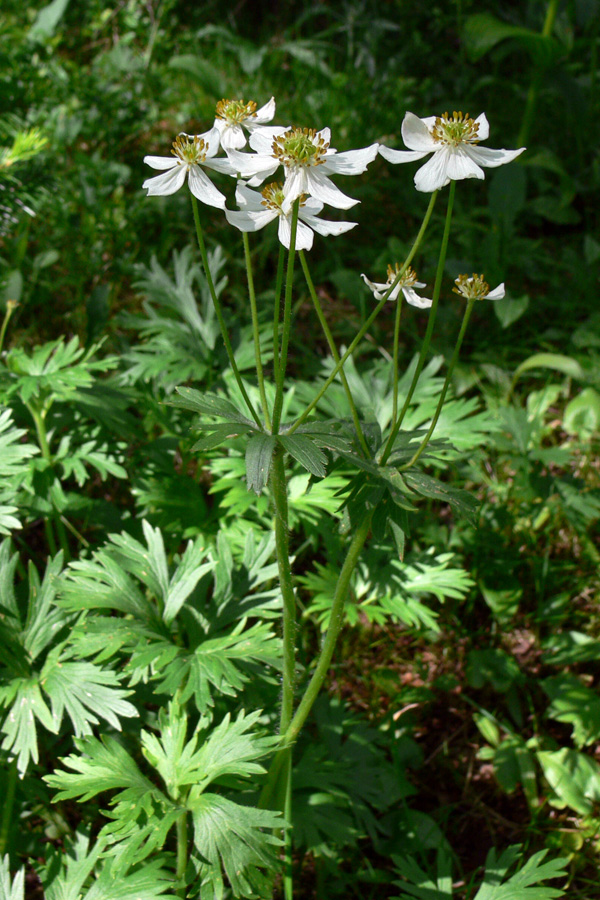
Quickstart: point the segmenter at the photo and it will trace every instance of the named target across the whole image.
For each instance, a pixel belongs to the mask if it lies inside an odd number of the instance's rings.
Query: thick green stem
[[[343,366],[346,361],[354,351],[389,298],[394,288],[400,280],[417,252],[422,241],[434,207],[438,192],[434,191],[431,196],[429,204],[419,231],[411,249],[402,266],[399,270],[395,278],[374,310],[363,325],[350,345],[330,374],[315,397],[289,430],[292,434],[305,420],[318,403]]]
[[[177,880],[183,882],[185,878],[188,860],[188,812],[186,808],[176,823],[177,845],[177,861],[176,876]],[[178,896],[185,898],[187,892],[184,884],[177,891]]]
[[[469,300],[464,314],[462,323],[455,348],[452,355],[443,387],[432,422],[420,446],[408,463],[400,467],[401,472],[413,466],[423,453],[435,429],[441,413],[454,368],[459,357],[460,349],[464,338],[474,302],[474,300]]]
[[[191,194],[192,205],[197,238],[206,279],[214,306],[230,365],[246,405],[258,427],[262,432],[262,423],[247,393],[234,357],[233,349],[228,335],[227,328],[222,313],[220,302],[216,292],[209,265],[199,214],[197,199]]]
[[[291,320],[292,297],[296,239],[299,207],[300,200],[298,198],[293,205],[290,244],[288,256],[284,309],[283,331],[281,341],[281,350],[279,355],[278,376],[276,380],[276,393],[272,421],[272,431],[275,435],[279,430],[283,401],[283,392],[286,369]]]
[[[0,858],[6,853],[12,822],[14,801],[17,781],[17,768],[16,759],[10,763],[8,774],[5,783],[5,791],[4,804],[2,810],[2,816],[0,826]]]
[[[432,300],[427,327],[416,368],[404,403],[398,419],[393,425],[381,459],[381,464],[385,464],[391,452],[396,437],[409,406],[422,370],[429,347],[435,321],[440,293],[449,238],[456,182],[451,180],[449,191],[448,203],[445,224],[440,251]]]
[[[299,251],[299,255],[306,281],[313,304],[329,346],[330,351],[336,364],[340,362],[340,357],[331,332],[325,317],[311,277],[304,251]],[[371,457],[370,452],[362,428],[356,407],[345,373],[342,366],[339,373],[350,407],[353,421],[362,450],[367,458]]]
[[[287,493],[287,486],[282,448],[277,448],[273,456],[270,475],[270,482],[275,515],[274,521],[276,553],[283,604],[282,628],[283,632],[283,680],[280,722],[280,734],[285,733],[291,720],[293,708],[295,669],[296,604],[290,562]]]
[[[252,323],[255,353],[255,362],[257,378],[265,422],[268,429],[270,430],[270,418],[265,391],[258,322],[258,315],[252,268],[248,234],[242,231],[246,267],[248,288],[251,310]]]

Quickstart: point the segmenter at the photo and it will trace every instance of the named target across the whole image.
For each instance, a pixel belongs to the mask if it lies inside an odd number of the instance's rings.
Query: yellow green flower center
[[[187,166],[204,162],[208,151],[208,145],[205,140],[197,135],[192,138],[186,135],[179,135],[172,145],[171,153]]]
[[[326,152],[329,147],[329,143],[324,141],[322,136],[317,137],[317,132],[313,129],[306,129],[295,128],[275,138],[273,145],[273,155],[285,166],[302,166],[306,167],[319,165],[325,162]]]
[[[248,118],[256,117],[256,110],[257,104],[253,101],[245,102],[242,100],[237,100],[221,99],[216,106],[216,118],[223,120],[229,125],[240,124]]]
[[[413,286],[418,279],[416,273],[409,265],[397,284],[400,288]],[[401,269],[400,265],[396,262],[395,267],[388,265],[387,270],[387,284],[390,285],[393,283]]]
[[[483,300],[490,291],[489,284],[484,280],[484,276],[474,273],[470,276],[464,275],[459,275],[455,280],[456,287],[451,290],[456,293],[464,297],[468,300]]]
[[[461,111],[454,111],[452,117],[449,117],[448,112],[444,113],[442,117],[437,117],[433,126],[431,134],[435,142],[453,146],[455,147],[462,143],[478,143],[480,138],[478,134],[479,130],[479,123],[475,121],[467,114],[463,115]]]
[[[276,211],[279,215],[283,214],[283,205],[285,198],[282,184],[277,182],[267,185],[261,192],[263,199],[260,203],[267,208]],[[307,194],[301,194],[299,198],[301,207],[304,206],[307,198]]]

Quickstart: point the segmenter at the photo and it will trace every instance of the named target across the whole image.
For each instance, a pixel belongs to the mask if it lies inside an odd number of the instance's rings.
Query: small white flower
[[[172,144],[172,157],[145,156],[143,161],[155,169],[167,170],[163,174],[147,179],[143,184],[149,195],[169,195],[175,193],[183,184],[188,174],[189,187],[193,195],[202,202],[211,206],[224,209],[226,198],[214,185],[202,170],[200,165],[231,175],[236,175],[227,159],[213,159],[219,148],[219,131],[214,127],[209,131],[200,135],[188,135],[182,132]]]
[[[347,209],[359,202],[341,192],[328,177],[333,174],[353,175],[362,173],[377,155],[378,144],[373,144],[366,148],[339,153],[330,146],[330,128],[320,130],[293,128],[255,130],[248,141],[256,153],[249,154],[232,151],[228,154],[233,166],[242,178],[248,178],[251,186],[260,185],[264,180],[275,172],[279,165],[283,164],[285,171],[284,191],[286,204],[290,206],[302,194],[308,195],[323,203],[338,208]]]
[[[225,210],[226,219],[241,231],[252,232],[260,229],[277,218],[279,219],[278,232],[279,241],[289,250],[291,235],[292,210],[286,206],[282,185],[277,183],[270,184],[259,193],[240,183],[236,191],[236,201],[242,209],[238,211]],[[300,200],[295,246],[297,250],[311,250],[314,231],[322,235],[339,235],[353,228],[358,223],[352,222],[335,222],[316,218],[324,206],[320,201],[302,196]]]
[[[475,121],[469,116],[455,111],[450,118],[446,112],[442,117],[429,117],[422,119],[407,111],[402,126],[402,137],[409,151],[397,151],[381,145],[378,152],[390,163],[402,163],[421,158],[433,152],[431,159],[416,172],[415,179],[415,189],[425,192],[432,192],[441,188],[453,180],[485,177],[481,167],[496,167],[514,160],[525,148],[514,150],[495,150],[478,146],[479,142],[489,137],[489,124],[483,113]]]
[[[270,101],[258,110],[254,101],[233,100],[223,99],[218,102],[216,108],[216,116],[214,125],[219,131],[221,145],[225,151],[238,150],[246,145],[246,136],[244,132],[244,128],[250,133],[271,121],[275,114],[276,103],[272,96]]]
[[[504,298],[505,294],[505,287],[504,282],[497,286],[494,290],[490,291],[489,285],[484,279],[483,275],[474,274],[471,276],[459,275],[455,280],[456,287],[451,290],[469,300],[482,300],[486,299],[495,300]]]
[[[417,276],[413,269],[409,266],[392,290],[388,298],[390,300],[396,300],[401,291],[409,304],[422,309],[431,307],[433,300],[420,297],[413,288],[424,288],[426,284],[417,281]],[[381,300],[395,280],[400,270],[400,266],[396,262],[395,269],[388,265],[387,272],[388,277],[386,283],[373,283],[364,274],[360,275],[364,281],[373,292],[375,299]]]

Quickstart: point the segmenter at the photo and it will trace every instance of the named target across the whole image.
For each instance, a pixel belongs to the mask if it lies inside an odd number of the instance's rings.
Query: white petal
[[[389,148],[383,145],[379,145],[378,151],[381,156],[389,162],[393,164],[403,163],[422,158],[432,151],[401,151]]]
[[[236,150],[231,150],[228,155],[228,160],[232,167],[234,172],[238,174],[242,177],[251,179],[249,183],[254,186],[260,184],[279,167],[279,160],[275,159],[271,156],[266,156],[261,154],[243,153]]]
[[[262,196],[259,192],[251,190],[244,182],[238,182],[236,189],[235,199],[239,207],[249,211],[264,211],[265,208],[262,202]]]
[[[363,273],[361,276],[366,284],[373,292],[375,299],[380,300],[386,294],[389,289],[390,285],[386,283],[372,283]],[[400,289],[399,285],[395,285],[388,299],[391,301],[397,299]]]
[[[427,119],[421,119],[410,112],[407,112],[402,123],[402,135],[405,145],[410,149],[414,151],[429,152],[436,150],[439,146],[433,139],[428,123],[434,124],[435,117],[431,117]]]
[[[235,177],[237,176],[237,171],[228,158],[216,158],[207,158],[202,164],[202,165],[215,171]]]
[[[193,195],[202,202],[213,207],[224,209],[226,198],[215,186],[201,169],[196,165],[191,165],[189,172],[189,186]]]
[[[334,235],[338,235],[346,232],[350,230],[358,224],[354,222],[339,222],[328,220],[324,220],[304,212],[305,207],[300,209],[299,217],[311,228],[322,236]]]
[[[286,216],[280,216],[279,218],[278,235],[279,241],[286,249],[290,249],[291,235],[291,225],[290,218]]]
[[[475,178],[484,179],[485,176],[483,171],[473,159],[468,147],[464,145],[453,148],[448,148],[448,156],[447,175],[450,180],[460,180],[470,178]]]
[[[493,149],[477,146],[473,146],[465,145],[465,149],[474,161],[481,166],[488,167],[496,167],[510,162],[522,153],[526,148],[522,148],[515,150]]]
[[[178,160],[172,156],[168,157],[148,156],[144,156],[144,162],[153,168],[159,170],[163,170],[172,168],[176,165],[179,165]]]
[[[286,172],[283,190],[285,201],[284,199],[283,209],[286,214],[290,212],[294,201],[302,194],[308,192],[308,187],[306,171],[305,167],[285,167]]]
[[[253,131],[248,142],[254,151],[264,155],[272,155],[272,146],[274,139],[290,130],[289,127],[261,127]]]
[[[324,204],[312,197],[307,197],[306,201],[300,211],[301,214],[304,213],[304,215],[316,216],[320,214],[323,209]]]
[[[314,235],[312,229],[298,220],[297,226],[296,239],[296,250],[309,250],[312,248]]]
[[[448,148],[445,147],[435,152],[429,160],[416,172],[414,180],[415,186],[417,190],[425,192],[433,192],[448,184],[450,180],[447,174],[448,160]]]
[[[215,118],[213,127],[218,129],[220,135],[222,135],[224,131],[227,127],[227,122],[223,119],[219,118]]]
[[[505,294],[505,285],[506,284],[502,283],[487,294],[484,299],[496,300],[504,298]]]
[[[238,150],[246,145],[246,137],[240,124],[235,124],[226,127],[221,133],[221,145],[226,152],[233,150]]]
[[[326,175],[317,171],[309,170],[307,173],[308,189],[308,193],[324,203],[336,208],[347,209],[357,204],[359,201],[346,195],[335,186]]]
[[[486,140],[489,136],[489,123],[484,112],[474,121],[479,125],[478,135],[478,139],[482,141]]]
[[[143,184],[143,188],[148,190],[148,196],[165,196],[175,193],[184,183],[187,170],[185,165],[177,165],[169,171],[146,180]]]
[[[220,147],[221,136],[219,132],[219,129],[213,126],[210,130],[197,136],[199,138],[204,140],[207,146],[206,155],[207,158],[213,157],[218,151]]]
[[[402,291],[405,298],[410,305],[423,309],[431,307],[432,303],[431,299],[421,297],[410,287],[403,287]]]
[[[274,97],[272,97],[264,106],[257,110],[255,116],[247,122],[247,127],[252,128],[256,125],[260,126],[261,125],[272,120],[275,114],[276,106]]]
[[[322,129],[316,133],[316,142],[322,137],[323,142],[329,144],[331,140],[331,133],[330,128],[327,127]]]
[[[349,175],[362,174],[367,168],[368,164],[372,162],[377,155],[378,148],[379,144],[375,143],[368,147],[360,149],[338,153],[327,159],[322,166],[322,170],[327,173],[335,173]]]
[[[244,232],[254,232],[262,228],[278,216],[274,210],[264,210],[260,212],[246,211],[231,211],[226,208],[225,213],[228,222]]]

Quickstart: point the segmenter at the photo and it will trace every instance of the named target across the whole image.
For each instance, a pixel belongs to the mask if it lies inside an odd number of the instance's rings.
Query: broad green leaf
[[[600,660],[600,641],[582,632],[576,631],[569,631],[552,635],[543,642],[544,653],[543,660],[545,664],[553,665],[562,667],[587,662]]]
[[[592,814],[594,804],[600,802],[600,765],[593,759],[568,747],[557,751],[538,751],[537,756],[545,777],[557,796],[551,803],[560,808],[567,806],[582,815]]]
[[[241,425],[236,422],[230,422],[223,424],[205,426],[206,434],[195,442],[191,448],[192,452],[199,451],[205,451],[213,449],[226,441],[255,430],[249,425]]]
[[[588,386],[567,404],[563,416],[563,426],[566,431],[583,439],[589,439],[600,431],[600,393]]]
[[[277,439],[274,435],[262,434],[255,434],[248,442],[245,455],[246,467],[246,481],[248,490],[253,490],[256,494],[260,494],[268,480],[273,452],[274,452],[277,444]]]
[[[421,495],[449,503],[455,513],[466,518],[472,524],[476,524],[480,503],[475,497],[465,490],[455,488],[421,472],[409,469],[404,475],[407,485]]]
[[[514,385],[523,373],[532,369],[543,368],[561,372],[565,375],[573,378],[577,380],[585,380],[585,375],[579,363],[573,358],[562,354],[554,353],[538,353],[529,357],[517,367],[513,376],[512,384]]]
[[[487,13],[479,13],[471,16],[466,20],[464,29],[466,46],[473,59],[477,60],[487,53],[498,44],[506,40],[512,40],[523,47],[538,66],[544,68],[555,62],[564,51],[559,43],[553,38],[526,28],[506,23]]]
[[[546,713],[550,718],[573,725],[573,741],[579,749],[600,739],[600,698],[596,692],[582,683],[576,676],[566,674],[556,676],[544,679],[540,684],[551,701]]]

